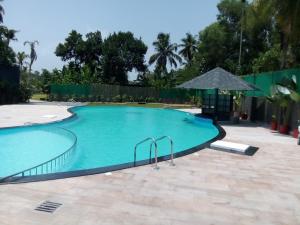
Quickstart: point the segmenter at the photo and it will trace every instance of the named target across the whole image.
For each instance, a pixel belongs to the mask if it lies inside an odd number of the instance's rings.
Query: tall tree
[[[203,72],[210,70],[218,66],[222,67],[227,70],[232,71],[235,69],[235,66],[232,66],[233,63],[236,63],[235,59],[237,59],[233,51],[227,51],[231,48],[228,45],[228,35],[225,30],[224,26],[217,22],[215,22],[207,27],[199,33],[199,51],[196,56],[196,63],[203,66],[203,68],[199,69]]]
[[[193,61],[194,56],[197,51],[197,41],[193,35],[189,33],[187,33],[185,38],[182,39],[182,44],[181,44],[178,46],[182,48],[179,52],[179,54],[183,56],[186,61],[187,61],[188,65],[191,65],[192,59]]]
[[[12,40],[16,40],[15,35],[16,32],[17,31],[8,29],[6,26],[0,25],[0,65],[13,65],[15,62],[15,53],[11,47],[9,46],[9,42]],[[0,24],[3,23],[4,7],[0,4]],[[3,1],[4,0],[0,0],[0,3]]]
[[[83,56],[83,61],[86,66],[90,69],[92,73],[95,73],[98,68],[100,67],[100,63],[102,55],[102,44],[103,46],[102,36],[100,31],[95,31],[97,32],[91,32],[87,34],[86,35],[86,40],[84,44],[84,51],[82,52]]]
[[[80,70],[84,65],[88,66],[93,72],[99,66],[102,53],[102,37],[100,31],[92,32],[85,35],[86,39],[84,40],[82,35],[73,29],[69,34],[64,43],[60,43],[57,47],[55,52],[56,56],[61,57],[62,60],[71,63]]]
[[[33,63],[37,60],[37,54],[35,48],[35,46],[39,44],[39,42],[35,40],[36,41],[25,41],[24,43],[24,47],[27,43],[30,47],[30,53],[29,58],[30,56],[29,69],[29,70],[30,75],[32,71],[32,67]]]
[[[293,56],[292,45],[299,43],[300,25],[299,14],[300,16],[300,0],[284,0],[286,1],[278,0],[255,0],[253,4],[260,12],[260,13],[265,15],[265,17],[274,18],[276,25],[279,29],[280,38],[281,56],[281,69],[288,67],[289,60],[293,61]]]
[[[152,43],[155,48],[156,53],[151,56],[149,60],[149,64],[151,65],[155,63],[156,63],[156,71],[160,73],[167,73],[167,64],[169,63],[172,68],[173,66],[177,69],[177,62],[181,63],[182,61],[181,57],[176,53],[177,51],[177,44],[173,43],[171,43],[169,34],[162,33],[158,33],[157,40]]]
[[[16,34],[18,31],[11,29],[9,29],[5,26],[0,26],[0,39],[1,41],[5,41],[7,44],[8,45],[9,45],[11,41],[17,41]]]
[[[4,6],[0,5],[0,23],[3,23],[3,16],[5,12],[3,7]],[[0,0],[0,2],[3,2],[3,0]]]
[[[0,40],[0,65],[12,65],[14,64],[16,60],[15,57],[15,53],[11,47],[7,45],[7,43]]]
[[[131,32],[120,32],[118,33],[113,33],[104,41],[103,46],[102,68],[103,72],[103,81],[106,83],[114,83],[124,85],[128,84],[128,78],[127,74],[133,70],[135,70],[138,72],[143,72],[146,70],[145,59],[145,55],[147,51],[147,47],[141,39],[136,39]]]
[[[64,43],[60,43],[57,47],[55,51],[56,56],[61,57],[62,60],[71,62],[77,66],[79,68],[80,68],[83,61],[82,53],[84,50],[84,42],[81,34],[74,30],[73,30],[68,34],[70,35],[66,38]]]
[[[17,63],[19,66],[21,71],[22,71],[26,68],[24,66],[25,62],[25,58],[26,60],[29,56],[24,52],[18,52],[16,56]]]

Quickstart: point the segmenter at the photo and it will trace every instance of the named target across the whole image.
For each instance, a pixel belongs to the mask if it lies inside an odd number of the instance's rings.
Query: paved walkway
[[[46,123],[64,119],[72,115],[68,112],[67,109],[72,106],[81,105],[80,103],[68,103],[48,102],[34,101],[28,104],[4,105],[0,106],[0,127],[20,126],[33,123]]]
[[[175,159],[176,167],[170,167],[167,162],[160,163],[161,170],[157,171],[153,170],[151,166],[146,166],[118,171],[111,174],[104,174],[42,182],[0,186],[0,225],[7,225],[91,225],[126,224],[130,225],[141,224],[165,225],[190,224],[200,225],[212,224],[245,225],[260,224],[276,224],[296,225],[300,224],[300,147],[296,145],[296,139],[272,133],[267,129],[254,126],[243,127],[235,126],[224,126],[227,133],[226,140],[253,145],[261,149],[252,157],[238,155],[206,149],[194,154]],[[35,211],[34,208],[46,200],[64,204],[52,214]]]

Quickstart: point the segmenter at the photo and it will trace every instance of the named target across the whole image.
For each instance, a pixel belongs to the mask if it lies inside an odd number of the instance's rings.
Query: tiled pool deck
[[[3,105],[0,106],[0,128],[3,127],[20,126],[32,123],[44,123],[51,122],[64,119],[71,116],[71,112],[70,114],[67,110],[70,106],[82,105],[79,103],[74,103],[68,104],[68,103],[44,102],[34,101],[28,104]]]
[[[206,149],[194,154],[175,159],[176,167],[170,167],[167,162],[160,163],[160,171],[155,171],[149,166],[128,169],[107,174],[103,174],[43,182],[0,186],[0,225],[6,225],[77,225],[112,224],[116,225],[125,224],[131,225],[140,224],[167,225],[174,224],[216,224],[240,225],[247,224],[280,224],[295,225],[300,224],[300,147],[296,145],[296,139],[272,133],[263,127],[245,126],[224,126],[227,133],[226,140],[253,145],[260,148],[253,157],[237,155]],[[46,200],[64,204],[52,214],[37,211],[33,209]]]

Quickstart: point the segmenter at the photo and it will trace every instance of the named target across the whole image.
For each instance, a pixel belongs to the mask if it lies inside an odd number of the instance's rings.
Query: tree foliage
[[[29,59],[30,59],[29,66],[29,73],[33,72],[32,71],[32,67],[33,63],[37,60],[37,55],[36,51],[35,46],[39,44],[39,42],[35,40],[36,41],[26,41],[24,42],[24,46],[28,44],[30,46],[30,50]]]
[[[74,30],[72,30],[69,34],[64,43],[60,43],[57,47],[55,52],[56,56],[60,57],[64,61],[71,63],[77,67],[77,68],[81,68],[82,66],[87,65],[95,69],[95,64],[99,64],[102,51],[102,37],[101,32],[97,31],[93,33],[87,33],[84,40],[81,34]]]
[[[85,35],[85,39],[79,32],[73,30],[65,40],[65,42],[58,45],[56,49],[55,54],[68,64],[61,71],[61,79],[57,82],[82,83],[101,83],[120,84],[124,85],[128,83],[128,72],[135,70],[139,72],[145,71],[146,67],[144,58],[147,51],[147,46],[139,39],[135,38],[131,32],[125,32],[113,33],[103,41],[100,31],[92,32]]]
[[[15,52],[13,50],[6,42],[0,41],[0,65],[12,65],[16,62],[15,57]]]
[[[29,56],[24,52],[18,52],[16,56],[16,62],[19,66],[21,71],[22,71],[26,70],[25,67],[26,62],[25,61]]]
[[[37,42],[26,42],[30,48],[29,54],[22,52],[16,54],[10,46],[11,41],[16,41],[17,30],[12,30],[3,25],[4,10],[0,2],[0,65],[9,65],[18,64],[26,76],[22,76],[30,81],[26,83],[36,84],[39,90],[47,91],[50,83],[73,84],[79,84],[102,83],[128,85],[128,73],[133,72],[139,74],[135,82],[145,86],[166,87],[172,87],[219,66],[235,74],[240,75],[275,70],[300,66],[300,0],[288,0],[284,1],[276,0],[221,0],[217,6],[218,10],[217,20],[196,34],[186,33],[179,44],[173,43],[169,33],[159,33],[153,43],[155,53],[149,57],[149,68],[145,62],[147,47],[141,38],[136,38],[132,32],[119,32],[110,34],[107,38],[103,39],[100,30],[83,35],[73,29],[68,35],[65,40],[56,47],[55,53],[65,64],[62,68],[51,71],[44,70],[39,74],[32,72],[32,66],[38,56],[35,49]]]
[[[183,56],[183,57],[186,61],[189,66],[191,64],[193,59],[194,59],[195,53],[196,53],[198,49],[197,45],[197,41],[195,37],[192,34],[188,33],[187,33],[185,38],[182,39],[182,44],[179,45],[180,48],[181,46],[181,51],[180,49],[179,54]]]
[[[147,51],[147,47],[141,39],[136,39],[131,32],[121,32],[112,34],[103,42],[103,81],[107,83],[115,83],[123,85],[128,83],[128,78],[127,74],[134,69],[139,72],[144,72],[146,69],[145,60],[144,58]]]
[[[0,23],[3,23],[3,21],[4,9],[2,5],[0,5]],[[0,0],[0,4],[2,1],[4,0]]]
[[[151,65],[155,63],[156,63],[156,72],[159,73],[167,73],[167,64],[170,63],[168,64],[172,67],[174,66],[176,69],[179,62],[180,64],[182,61],[181,57],[177,54],[176,55],[177,49],[178,47],[176,43],[171,43],[169,34],[162,33],[158,33],[157,40],[153,42],[153,45],[155,49],[156,53],[151,56],[149,60],[149,64]]]
[[[0,3],[0,61],[0,67],[9,68],[15,66],[16,63],[21,63],[16,61],[16,54],[10,45],[11,41],[17,41],[16,35],[17,31],[9,28],[1,24],[3,23],[4,9]],[[22,75],[20,85],[11,84],[7,82],[0,80],[0,89],[1,97],[0,104],[10,103],[27,102],[31,95],[31,89],[27,82],[23,79]],[[20,58],[17,57],[17,59],[22,59]],[[1,4],[2,0],[0,0]],[[23,60],[22,63],[23,65]]]
[[[216,22],[207,27],[199,33],[198,50],[190,66],[186,66],[176,72],[178,83],[199,75],[218,66],[236,74],[247,74],[296,67],[300,65],[300,42],[299,35],[300,29],[299,25],[300,5],[300,0],[289,0],[285,1],[273,0],[257,0],[253,1],[227,0],[221,0],[217,7],[219,11]],[[241,68],[239,68],[239,54],[240,40],[242,41],[241,58]],[[244,33],[241,39],[241,29]]]

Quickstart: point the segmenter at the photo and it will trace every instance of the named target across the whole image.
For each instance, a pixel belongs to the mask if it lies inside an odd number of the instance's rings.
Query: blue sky
[[[93,31],[100,30],[105,38],[110,32],[125,31],[130,31],[134,33],[136,37],[141,37],[144,42],[148,45],[147,60],[153,52],[152,42],[155,40],[158,33],[163,32],[170,33],[173,42],[179,43],[182,37],[188,32],[196,34],[205,27],[216,20],[217,10],[216,6],[219,0],[5,0],[1,3],[5,9],[4,24],[10,28],[18,30],[17,36],[18,42],[12,43],[12,47],[17,51],[29,51],[28,47],[23,47],[23,42],[27,40],[37,40],[41,43],[37,48],[38,58],[37,62],[33,65],[33,70],[61,68],[63,64],[59,58],[55,56],[54,51],[59,42],[63,42],[70,31],[74,29],[83,34]]]

